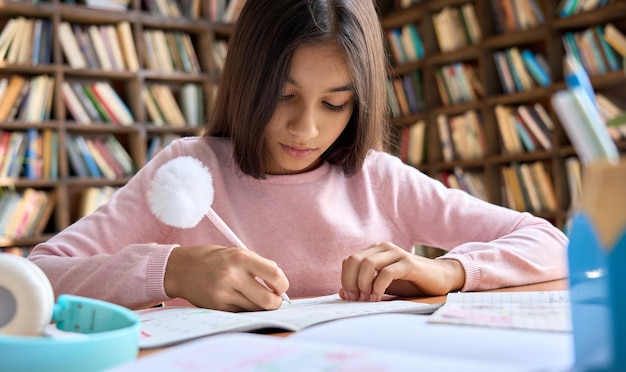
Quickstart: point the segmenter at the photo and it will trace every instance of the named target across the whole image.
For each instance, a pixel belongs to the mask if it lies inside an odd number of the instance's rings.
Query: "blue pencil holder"
[[[572,315],[575,358],[574,371],[626,371],[626,164],[622,163],[618,165],[605,163],[590,163],[584,169],[581,199],[572,216],[569,236],[570,240],[568,251],[569,281]]]

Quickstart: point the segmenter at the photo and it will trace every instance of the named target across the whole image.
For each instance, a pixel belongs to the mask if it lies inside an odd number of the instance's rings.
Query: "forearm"
[[[138,308],[150,306],[168,299],[163,287],[163,279],[167,258],[174,245],[159,245],[154,243],[129,245],[111,254],[105,253],[96,254],[91,256],[75,253],[75,247],[83,247],[89,243],[84,236],[73,236],[72,232],[63,233],[47,242],[39,245],[33,251],[29,258],[39,266],[48,277],[53,287],[55,295],[70,294],[103,300],[119,304],[131,308]]]
[[[567,276],[567,268],[566,249],[568,241],[566,236],[547,222],[527,215],[520,218],[522,224],[512,232],[494,240],[486,242],[470,242],[456,247],[442,257],[457,259],[463,266],[466,273],[465,283],[462,290],[485,290],[533,283],[563,278]]]

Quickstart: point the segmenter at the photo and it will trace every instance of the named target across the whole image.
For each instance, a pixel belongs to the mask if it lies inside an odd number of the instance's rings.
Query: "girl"
[[[383,151],[385,142],[386,100],[385,90],[386,62],[381,28],[372,0],[255,0],[246,2],[231,40],[219,92],[205,137],[178,139],[149,162],[104,206],[35,248],[29,258],[46,272],[57,294],[68,293],[110,301],[135,309],[170,301],[229,311],[274,309],[282,305],[280,295],[288,291],[292,297],[325,295],[338,292],[345,300],[378,301],[385,294],[406,296],[443,295],[451,291],[474,291],[565,278],[567,237],[547,221],[479,200],[462,191],[450,189]],[[166,162],[180,156],[194,156],[212,171],[215,196],[213,208],[251,250],[233,247],[206,217],[195,227],[183,229],[166,225],[152,214],[146,196],[156,171]],[[437,260],[420,257],[412,252],[415,244],[440,247],[448,252]]]

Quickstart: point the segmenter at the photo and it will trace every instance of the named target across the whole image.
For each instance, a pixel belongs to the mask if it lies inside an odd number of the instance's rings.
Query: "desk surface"
[[[541,291],[560,290],[564,290],[568,288],[568,280],[566,279],[551,281],[515,287],[511,287],[487,291],[490,292],[500,292],[523,291]],[[410,299],[413,301],[427,303],[440,303],[445,302],[446,296],[435,296],[431,297],[418,297]],[[157,352],[167,349],[167,347],[159,348],[143,350],[139,351],[139,358]],[[279,337],[283,337],[291,333],[289,332],[280,332],[272,335]]]

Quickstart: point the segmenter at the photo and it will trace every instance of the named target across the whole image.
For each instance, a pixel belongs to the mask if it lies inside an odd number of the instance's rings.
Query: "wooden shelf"
[[[209,103],[219,77],[211,53],[214,40],[227,38],[232,34],[233,24],[209,21],[209,0],[201,0],[201,13],[198,19],[168,17],[156,15],[145,9],[140,0],[132,0],[127,11],[93,9],[80,4],[68,4],[58,0],[35,2],[20,2],[0,0],[0,33],[10,19],[20,17],[50,20],[52,33],[51,63],[41,65],[0,63],[0,78],[8,78],[16,74],[29,78],[39,75],[49,75],[54,81],[54,92],[50,119],[42,122],[31,122],[20,120],[0,122],[0,132],[26,131],[30,129],[52,130],[58,134],[59,175],[56,179],[32,179],[22,178],[0,180],[0,187],[4,190],[14,189],[20,192],[28,188],[46,191],[57,195],[56,207],[43,235],[14,239],[4,236],[0,230],[0,248],[18,246],[30,247],[46,239],[75,221],[80,201],[79,195],[88,187],[122,187],[131,177],[104,178],[78,177],[71,166],[66,146],[69,135],[98,136],[114,136],[125,148],[139,168],[145,164],[150,140],[156,136],[174,135],[178,136],[197,135],[202,133],[205,125],[178,127],[165,125],[157,126],[149,120],[141,96],[142,89],[152,84],[162,84],[170,87],[178,101],[179,91],[184,84],[193,83],[201,86],[205,102]],[[100,69],[75,69],[70,66],[63,52],[57,30],[61,22],[84,25],[116,25],[123,21],[129,23],[140,66],[139,71],[107,71]],[[131,126],[119,126],[109,123],[93,123],[86,125],[75,122],[63,100],[60,85],[65,82],[109,82],[128,107],[135,118]],[[166,73],[148,69],[147,62],[148,57],[143,35],[144,30],[179,31],[190,35],[201,69],[199,73],[174,72]]]

